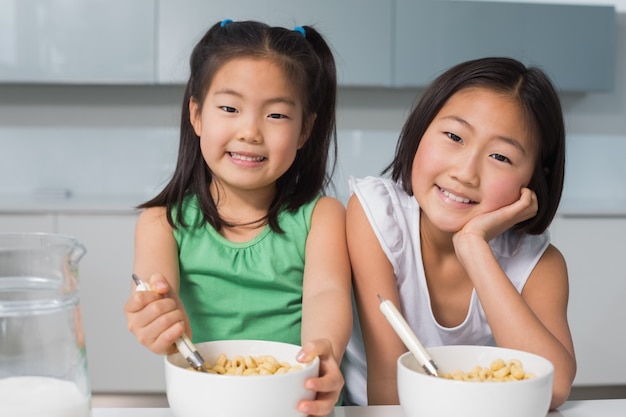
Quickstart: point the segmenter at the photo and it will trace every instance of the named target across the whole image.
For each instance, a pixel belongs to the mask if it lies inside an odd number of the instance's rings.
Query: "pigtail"
[[[327,187],[335,169],[337,152],[336,135],[336,98],[337,82],[335,61],[331,49],[320,33],[310,26],[298,27],[297,32],[303,36],[314,52],[319,62],[319,66],[309,66],[309,85],[306,87],[309,93],[307,113],[317,115],[310,129],[309,138],[298,154],[294,163],[285,176],[296,178],[295,186],[291,191],[286,207],[290,210],[294,210],[315,197]],[[333,153],[329,167],[329,149]]]
[[[318,129],[310,135],[319,135],[325,139],[323,146],[327,149],[332,149],[332,165],[328,167],[328,154],[323,162],[323,166],[328,168],[322,184],[323,189],[327,186],[335,170],[337,157],[336,128],[336,107],[337,85],[337,73],[336,66],[333,54],[329,46],[318,32],[311,27],[307,27],[307,39],[311,44],[317,55],[320,59],[322,67],[319,88],[313,91],[321,96],[317,110],[316,109],[317,117],[314,127]]]

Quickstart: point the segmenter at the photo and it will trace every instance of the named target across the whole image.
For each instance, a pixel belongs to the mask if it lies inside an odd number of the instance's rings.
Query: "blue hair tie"
[[[301,33],[302,36],[306,38],[306,33],[305,29],[301,26],[296,26],[293,30],[298,32]]]
[[[222,20],[222,21],[220,25],[222,27],[226,26],[228,24],[234,22],[230,19],[226,19]]]

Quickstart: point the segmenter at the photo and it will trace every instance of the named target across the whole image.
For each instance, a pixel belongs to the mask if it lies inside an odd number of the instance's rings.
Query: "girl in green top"
[[[134,272],[148,282],[153,292],[133,292],[124,307],[129,328],[143,345],[159,355],[175,351],[174,342],[185,332],[196,342],[221,339],[268,339],[303,345],[297,360],[306,362],[320,356],[320,377],[307,380],[306,387],[317,392],[316,400],[298,403],[298,411],[311,415],[328,415],[333,409],[344,383],[339,367],[351,330],[350,269],[345,237],[345,207],[336,199],[321,195],[328,182],[327,165],[330,146],[336,150],[335,104],[336,98],[336,73],[333,55],[321,35],[310,26],[290,30],[254,22],[223,21],[212,26],[192,51],[189,77],[183,102],[178,162],[172,178],[159,195],[139,207],[143,209],[136,227]]]

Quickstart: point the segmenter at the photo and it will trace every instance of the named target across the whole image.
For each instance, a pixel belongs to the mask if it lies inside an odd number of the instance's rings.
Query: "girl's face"
[[[265,191],[273,193],[276,180],[287,171],[295,159],[297,150],[303,146],[308,136],[308,131],[303,127],[312,124],[303,122],[303,106],[291,84],[280,67],[267,59],[235,58],[226,62],[214,75],[202,107],[193,98],[190,102],[190,118],[195,132],[200,138],[200,145],[203,156],[213,174],[214,179],[228,189],[243,191]]]
[[[523,112],[517,101],[506,95],[485,88],[473,87],[461,90],[451,96],[433,120],[422,137],[412,165],[412,189],[425,217],[438,229],[449,232],[457,232],[472,218],[479,214],[490,212],[519,200],[522,188],[527,186],[531,180],[536,158],[536,153],[532,135]]]

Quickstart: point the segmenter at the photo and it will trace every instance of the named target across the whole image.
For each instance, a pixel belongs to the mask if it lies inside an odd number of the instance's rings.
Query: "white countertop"
[[[64,190],[60,189],[28,195],[0,195],[0,214],[7,213],[35,214],[40,213],[133,213],[136,206],[155,196],[156,192],[152,194],[142,194],[118,195],[114,194],[92,195],[80,195],[64,194]],[[617,199],[601,201],[590,199],[571,199],[563,199],[556,215],[562,217],[626,217],[626,199]]]
[[[99,195],[71,196],[67,197],[51,195],[15,196],[5,195],[0,198],[0,213],[23,214],[58,213],[84,213],[127,214],[137,212],[136,206],[148,200],[148,197],[139,195]]]
[[[607,400],[569,401],[559,408],[559,410],[548,413],[547,417],[622,417],[626,416],[626,399],[611,399]],[[336,407],[334,411],[329,417],[405,417],[400,406],[370,406],[368,407]],[[174,417],[173,413],[167,408],[93,408],[92,417]]]

